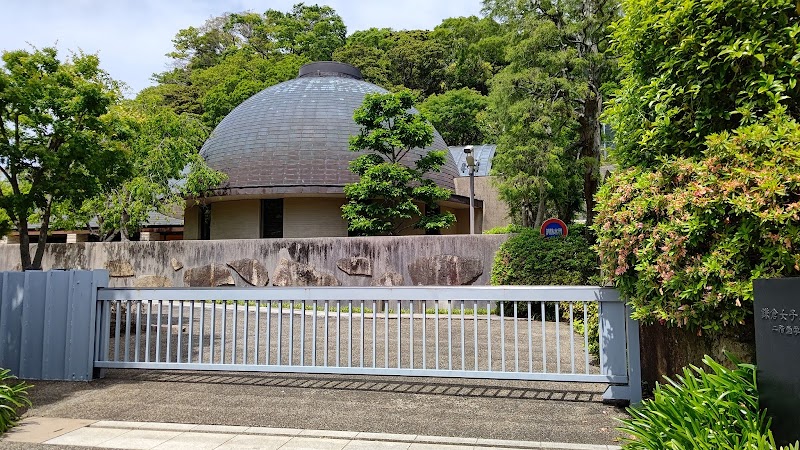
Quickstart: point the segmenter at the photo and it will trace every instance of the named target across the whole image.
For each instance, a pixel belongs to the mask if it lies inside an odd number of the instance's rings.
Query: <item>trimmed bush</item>
[[[18,418],[18,409],[26,406],[30,406],[31,404],[27,396],[27,391],[31,386],[24,382],[13,382],[17,378],[11,375],[8,369],[0,370],[0,434],[5,433],[7,430],[16,425]]]
[[[682,376],[678,376],[675,382],[667,377],[667,384],[656,384],[653,400],[644,400],[640,407],[628,408],[631,418],[622,420],[621,431],[628,435],[624,449],[699,449],[764,450],[777,448],[770,430],[767,412],[759,409],[755,366],[732,360],[737,368],[729,369],[706,355],[703,361],[709,370],[692,366],[685,368]],[[797,449],[799,444],[793,444],[790,449]]]
[[[594,282],[598,273],[598,260],[597,255],[582,234],[571,231],[567,237],[545,238],[540,235],[538,230],[527,228],[521,230],[518,235],[512,237],[502,244],[495,257],[491,275],[491,284],[496,285],[585,285]]]
[[[587,240],[583,236],[585,228],[581,226],[572,226],[567,237],[543,238],[538,231],[530,228],[520,228],[518,234],[510,238],[502,244],[495,257],[491,277],[491,285],[580,285],[595,284],[598,280],[598,257]],[[598,326],[598,305],[594,302],[589,302],[588,310],[590,353],[597,356],[599,335]],[[574,303],[574,320],[576,333],[583,333],[583,303]],[[545,320],[555,320],[555,303],[548,303],[545,312]],[[500,302],[504,315],[513,316],[513,302]],[[559,306],[563,320],[569,320],[569,303],[563,303]],[[541,319],[541,307],[535,302],[531,314],[537,319]],[[518,308],[517,316],[527,316],[526,304],[520,304]]]

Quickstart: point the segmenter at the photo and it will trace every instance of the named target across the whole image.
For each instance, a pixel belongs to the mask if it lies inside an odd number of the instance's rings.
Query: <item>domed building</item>
[[[389,92],[378,86],[364,81],[359,70],[347,64],[332,62],[315,62],[302,67],[297,78],[265,89],[246,100],[227,115],[215,129],[200,151],[210,167],[228,174],[226,184],[200,205],[192,201],[188,203],[184,218],[184,239],[229,239],[331,237],[348,235],[347,224],[342,217],[341,207],[346,201],[343,190],[346,184],[358,181],[358,177],[349,170],[348,163],[361,154],[348,150],[348,138],[361,132],[352,117],[354,110],[360,107],[366,94]],[[469,233],[469,197],[454,195],[439,205],[442,210],[449,210],[456,215],[457,223],[448,229],[442,230],[442,234]],[[455,191],[454,180],[459,173],[450,151],[441,172],[428,174],[439,186]],[[447,144],[436,131],[433,144],[425,149],[413,149],[403,163],[411,164],[430,150],[448,150]],[[481,224],[480,202],[476,200],[476,223]],[[423,233],[410,228],[409,233]]]

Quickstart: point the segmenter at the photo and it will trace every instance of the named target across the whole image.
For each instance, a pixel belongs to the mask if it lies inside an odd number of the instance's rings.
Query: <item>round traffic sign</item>
[[[561,220],[556,218],[551,218],[544,221],[541,227],[540,232],[542,236],[547,237],[553,237],[568,236],[568,228],[566,224]]]

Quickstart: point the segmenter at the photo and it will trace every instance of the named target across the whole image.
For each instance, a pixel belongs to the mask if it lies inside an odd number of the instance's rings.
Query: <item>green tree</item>
[[[407,90],[392,94],[367,94],[362,106],[354,112],[354,121],[362,127],[361,133],[350,138],[350,150],[369,152],[356,158],[350,165],[351,171],[360,176],[360,181],[345,186],[344,191],[348,201],[341,209],[350,231],[360,235],[395,235],[408,228],[413,227],[434,233],[455,223],[455,216],[450,212],[440,213],[437,202],[448,199],[452,192],[438,186],[431,180],[424,177],[426,173],[439,170],[445,162],[445,151],[430,151],[413,162],[409,154],[414,148],[425,148],[433,142],[433,127],[419,114],[412,111],[415,96]],[[424,205],[424,214],[420,209],[419,204]],[[413,168],[406,164],[412,162]]]
[[[344,46],[336,50],[333,55],[333,60],[350,64],[359,69],[365,80],[389,89],[394,88],[393,83],[390,79],[391,75],[390,61],[386,53],[395,44],[391,38],[393,31],[387,28],[371,28],[367,30],[356,31],[348,37]]]
[[[619,94],[606,113],[616,129],[617,149],[613,154],[620,167],[598,195],[598,248],[604,273],[634,305],[634,316],[648,322],[658,321],[703,332],[717,332],[741,323],[752,315],[752,279],[800,275],[800,235],[798,210],[800,159],[800,92],[796,83],[800,75],[800,15],[795,2],[786,0],[757,3],[736,0],[690,3],[678,1],[624,0],[625,16],[615,27],[614,36],[625,76]]]
[[[479,18],[475,16],[444,19],[431,33],[431,37],[442,46],[445,52],[444,56],[446,64],[443,82],[446,90],[466,88],[474,89],[484,95],[488,93],[488,83],[492,76],[507,65],[505,54],[506,42],[502,26],[490,17]]]
[[[119,185],[104,191],[83,205],[83,210],[88,218],[96,218],[101,236],[108,239],[119,233],[122,240],[127,241],[132,233],[136,232],[154,210],[167,215],[184,208],[184,198],[201,196],[224,181],[225,175],[209,168],[197,151],[209,133],[198,117],[185,114],[179,115],[170,109],[151,102],[128,101],[114,108],[112,112],[125,127],[125,132],[120,137],[128,151],[133,174]]]
[[[484,11],[504,24],[510,44],[506,53],[510,63],[491,81],[490,106],[499,133],[497,174],[501,174],[501,192],[508,201],[518,202],[510,207],[522,211],[522,218],[529,217],[531,225],[539,225],[548,211],[569,211],[573,202],[562,188],[573,189],[573,180],[564,181],[561,177],[577,174],[583,180],[579,190],[582,194],[588,224],[592,224],[594,213],[594,196],[599,183],[599,164],[601,156],[601,115],[604,86],[614,79],[614,61],[606,52],[608,45],[607,30],[611,22],[619,17],[618,5],[615,1],[581,0],[550,2],[503,0],[485,0]],[[524,183],[533,183],[533,188],[526,187]]]
[[[62,203],[79,204],[106,188],[114,186],[127,174],[128,168],[125,150],[115,138],[115,121],[107,113],[120,97],[118,84],[99,68],[98,56],[79,54],[66,61],[59,61],[55,48],[46,48],[30,52],[21,50],[2,53],[4,65],[0,74],[0,170],[10,186],[10,192],[1,190],[0,207],[6,211],[20,234],[21,263],[24,270],[40,269],[54,206]],[[40,224],[39,240],[33,259],[30,253],[29,216],[38,213]]]
[[[390,63],[390,79],[395,85],[404,87],[419,93],[424,98],[430,95],[443,92],[443,81],[445,68],[444,59],[445,49],[431,37],[431,32],[426,30],[396,31],[392,36],[394,42],[392,46],[386,53]]]
[[[797,78],[799,71],[800,13],[794,0],[775,0],[760,2],[738,0],[708,1],[682,3],[678,1],[624,0],[623,6],[626,13],[615,27],[613,37],[624,75],[622,86],[607,111],[608,120],[615,130],[617,143],[613,156],[623,168],[634,165],[653,166],[663,156],[697,156],[703,152],[707,136],[757,121],[781,104],[792,117],[800,118],[800,85]]]
[[[224,15],[210,19],[200,28],[191,27],[179,31],[173,41],[176,50],[168,54],[176,67],[169,71],[153,76],[159,85],[146,89],[150,95],[158,95],[177,113],[189,113],[201,115],[205,124],[213,128],[235,107],[245,99],[269,86],[294,78],[301,65],[316,60],[330,60],[336,50],[344,45],[346,29],[340,16],[331,7],[314,5],[308,6],[299,2],[288,13],[271,9],[262,14],[248,12]]]
[[[475,90],[467,88],[447,91],[442,94],[432,95],[419,105],[419,109],[424,113],[449,145],[464,145],[485,143],[484,127],[482,123],[482,116],[488,104],[488,99]]]

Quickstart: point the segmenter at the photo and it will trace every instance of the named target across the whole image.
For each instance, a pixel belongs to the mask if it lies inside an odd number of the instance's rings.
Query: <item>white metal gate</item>
[[[414,287],[170,288],[158,289],[102,288],[98,290],[94,367],[99,368],[171,369],[351,374],[537,380],[609,383],[605,398],[638,402],[641,398],[638,326],[615,289],[586,286],[481,286],[459,287]],[[578,322],[587,323],[589,307],[596,302],[599,309],[599,359],[590,354],[590,334],[586,326],[575,327]],[[499,300],[510,306],[492,311]]]

